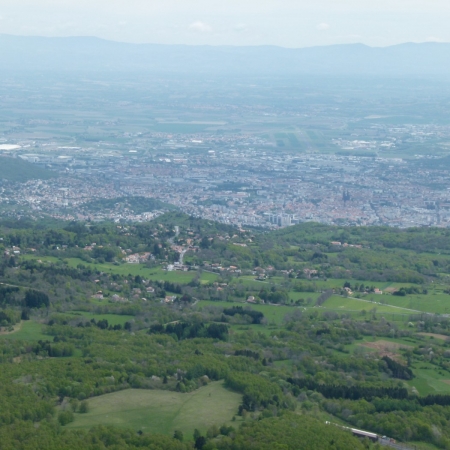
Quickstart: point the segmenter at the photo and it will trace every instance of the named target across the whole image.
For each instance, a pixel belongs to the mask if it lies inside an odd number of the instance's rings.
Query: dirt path
[[[377,302],[369,300],[359,299],[361,298],[352,297],[348,296],[350,297],[345,297],[347,298],[363,302],[381,306],[386,306],[410,312],[414,312],[424,314],[435,314],[433,313],[428,313],[428,312],[411,309],[406,308],[393,305],[386,303]]]
[[[450,336],[440,334],[432,333],[421,332],[416,334],[419,334],[417,335],[433,337],[437,339],[446,340],[450,339]]]
[[[16,332],[20,330],[22,326],[22,320],[21,322],[15,325],[14,326],[12,331],[9,331],[0,329],[0,335],[8,335]]]

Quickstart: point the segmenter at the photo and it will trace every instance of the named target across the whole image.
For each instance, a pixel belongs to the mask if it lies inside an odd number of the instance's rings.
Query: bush
[[[79,413],[83,413],[82,414],[90,412],[89,411],[89,407],[88,402],[84,400],[84,401],[81,402],[79,408]]]
[[[183,441],[184,437],[182,431],[178,430],[175,430],[174,433],[173,438],[180,441],[181,442]]]
[[[58,421],[60,424],[60,425],[64,426],[74,421],[74,415],[72,411],[63,411],[58,414]]]

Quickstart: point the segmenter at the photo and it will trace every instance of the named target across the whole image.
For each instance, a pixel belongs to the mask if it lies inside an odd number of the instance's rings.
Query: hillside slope
[[[33,179],[41,179],[46,180],[57,176],[54,172],[44,169],[23,160],[4,156],[0,156],[0,179],[18,182],[24,182]]]

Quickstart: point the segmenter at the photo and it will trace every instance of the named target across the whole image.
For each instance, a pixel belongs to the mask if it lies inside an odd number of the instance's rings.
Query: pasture
[[[414,312],[402,307],[383,304],[377,299],[379,301],[372,301],[365,299],[360,299],[333,295],[323,304],[323,308],[338,311],[365,311],[368,313],[372,310],[376,309],[376,313],[408,314],[413,314]]]
[[[106,319],[110,325],[119,325],[119,324],[123,326],[127,321],[134,319],[134,316],[128,315],[106,314],[98,314],[82,311],[71,311],[63,314],[66,316],[70,316],[74,318],[74,319],[84,317],[90,320],[94,319],[97,321],[104,320]]]
[[[407,382],[407,384],[416,388],[420,395],[439,394],[450,394],[450,374],[449,372],[437,369],[436,366],[425,362],[420,362],[413,364],[412,368],[416,378]]]
[[[0,334],[0,339],[22,340],[27,341],[34,341],[36,342],[40,340],[52,340],[52,337],[42,333],[43,324],[30,320],[28,321],[23,321],[15,326],[15,331],[10,333]]]
[[[303,311],[305,309],[302,307],[295,307],[279,305],[259,304],[240,303],[236,302],[216,301],[199,301],[196,307],[200,308],[206,306],[214,306],[222,308],[230,308],[234,306],[250,307],[253,310],[262,312],[267,320],[269,325],[271,324],[282,325],[283,320],[286,314],[294,312],[295,310],[299,310]],[[262,332],[262,325],[256,325],[256,327],[260,327]]]
[[[37,257],[33,255],[25,255],[23,259],[31,259],[38,260],[45,262],[57,263],[59,261],[65,263],[70,267],[76,267],[79,265],[83,265],[93,270],[111,274],[115,274],[123,276],[134,276],[138,275],[145,279],[160,281],[165,281],[174,282],[182,284],[186,284],[192,281],[196,275],[195,271],[182,272],[178,271],[173,271],[169,272],[160,267],[148,267],[144,264],[130,264],[126,263],[120,264],[88,262],[78,258],[69,258],[59,259],[55,257]],[[210,272],[202,272],[200,279],[201,283],[205,284],[216,280],[218,276]]]
[[[181,430],[186,438],[192,438],[193,432],[196,428],[205,433],[210,426],[215,425],[220,426],[225,423],[229,423],[238,411],[238,407],[241,401],[241,395],[228,390],[223,386],[223,382],[217,381],[190,393],[181,393],[163,390],[146,390],[130,389],[100,396],[88,400],[89,412],[85,414],[75,414],[75,421],[66,427],[88,429],[96,425],[110,425],[129,428],[146,432],[160,433],[172,435],[175,429]]]
[[[440,314],[450,314],[450,295],[436,290],[432,291],[429,291],[427,295],[407,295],[403,297],[390,295],[390,296],[383,295],[382,297],[383,301],[392,305],[424,312]]]

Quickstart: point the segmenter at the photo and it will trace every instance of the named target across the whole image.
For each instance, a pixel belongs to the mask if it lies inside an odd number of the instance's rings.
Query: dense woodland
[[[390,319],[370,306],[360,314],[322,309],[331,295],[348,296],[349,291],[362,298],[374,292],[374,282],[410,283],[392,293],[393,299],[408,295],[425,296],[436,282],[448,287],[450,272],[450,231],[443,229],[339,228],[315,224],[305,224],[273,232],[237,229],[172,212],[148,223],[134,224],[9,221],[0,222],[0,400],[0,447],[7,449],[143,448],[166,449],[320,449],[377,448],[377,444],[355,438],[344,426],[360,428],[401,441],[432,444],[437,448],[450,448],[450,392],[420,393],[410,383],[425,369],[450,376],[450,340],[431,340],[417,331],[450,336],[450,317],[410,312],[402,322]],[[65,427],[88,410],[89,400],[105,394],[132,388],[190,393],[218,379],[243,398],[231,424],[220,424],[205,431],[192,430],[193,437],[176,432],[168,437],[138,430],[99,426],[85,432]],[[400,341],[404,343],[388,355],[363,351],[361,344],[368,338]],[[184,246],[186,270],[164,280],[163,268],[179,259],[178,246]],[[135,271],[123,258],[135,253],[152,255]],[[267,311],[289,306],[279,324],[255,305],[267,304]],[[37,337],[14,331],[31,323],[38,325]],[[325,284],[335,279],[336,287]],[[244,303],[250,295],[253,303]]]

